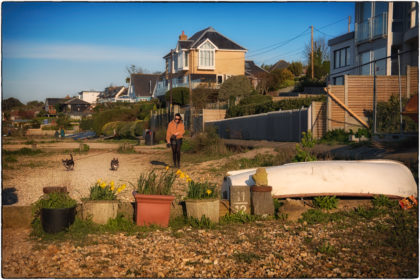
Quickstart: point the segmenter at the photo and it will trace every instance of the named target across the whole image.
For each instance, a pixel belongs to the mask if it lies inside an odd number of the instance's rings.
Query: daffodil
[[[181,175],[180,173],[179,178],[182,178],[180,179],[185,178],[185,174],[181,172]]]
[[[102,182],[100,185],[101,188],[105,188],[107,186],[105,182]]]
[[[101,180],[99,178],[96,183],[96,184],[100,185],[101,184]]]
[[[210,189],[207,189],[206,192],[209,196],[212,192]]]
[[[126,185],[124,184],[122,185],[121,185],[120,189],[121,187],[121,191],[125,189],[126,187]]]
[[[169,168],[169,166],[166,166],[165,169],[168,170]]]
[[[176,172],[176,175],[181,175],[182,173],[182,172],[179,168]]]
[[[122,191],[121,187],[117,189],[117,193],[120,193]]]
[[[111,187],[113,188],[115,185],[114,181],[111,181],[110,184]]]
[[[187,178],[187,182],[189,183],[193,181],[192,180],[191,178]]]
[[[114,191],[115,190],[115,186],[113,184],[110,189],[112,190],[110,191]]]

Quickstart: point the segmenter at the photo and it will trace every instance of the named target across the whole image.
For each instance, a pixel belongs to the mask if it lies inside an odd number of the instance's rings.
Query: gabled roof
[[[69,99],[63,98],[46,98],[46,104],[51,105],[49,106],[54,105],[61,103],[62,103],[68,100]]]
[[[279,60],[278,62],[273,65],[270,69],[270,71],[281,69],[287,68],[290,64],[287,62],[283,60]]]
[[[146,97],[152,96],[154,89],[159,78],[161,74],[132,74],[131,77],[131,85],[133,86],[136,97],[143,97],[148,96]]]
[[[113,87],[109,87],[105,88],[104,92],[102,92],[99,96],[99,98],[115,98],[115,97],[123,88],[123,91],[121,95],[119,96],[127,95],[128,91],[124,86],[111,86]]]
[[[254,76],[260,73],[268,73],[266,70],[258,66],[253,62],[255,61],[250,60],[246,60],[245,63],[245,73],[248,75],[254,75]]]
[[[231,40],[218,32],[211,27],[205,29],[197,32],[187,40],[179,41],[182,46],[188,46],[190,41],[193,43],[187,48],[195,48],[197,47],[206,40],[209,39],[217,48],[221,49],[242,50],[247,50]]]
[[[182,49],[189,49],[194,42],[195,41],[190,40],[186,40],[182,41],[180,39],[179,43],[179,47]]]
[[[64,102],[64,104],[71,105],[90,105],[90,103],[85,101],[78,98],[73,98],[69,100]]]

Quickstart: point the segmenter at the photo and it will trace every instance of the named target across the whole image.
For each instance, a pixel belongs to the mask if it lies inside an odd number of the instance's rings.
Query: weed
[[[254,260],[258,260],[262,258],[260,256],[255,254],[256,253],[249,252],[245,252],[247,253],[236,253],[232,256],[236,261],[237,262],[244,262],[248,264],[251,264]]]
[[[340,212],[334,213],[326,213],[319,209],[309,209],[309,210],[303,213],[301,218],[298,221],[301,223],[306,222],[311,225],[314,224],[318,224],[325,223],[342,220],[345,216],[344,214]]]
[[[42,150],[37,149],[21,148],[21,149],[14,151],[2,150],[2,154],[6,156],[10,155],[19,156],[32,156],[37,155],[44,152],[40,151]]]
[[[411,250],[418,247],[418,237],[417,214],[413,215],[410,211],[397,210],[391,212],[388,221],[391,225],[390,230],[387,235],[386,243],[387,242],[393,247],[401,248],[400,251]]]
[[[332,255],[336,252],[336,248],[328,242],[324,242],[321,246],[317,248],[317,252],[328,255]]]
[[[193,217],[188,217],[187,221],[188,225],[194,228],[203,229],[211,229],[215,228],[215,224],[211,222],[211,220],[205,216],[204,215],[200,218],[202,219],[198,219]]]
[[[372,201],[373,206],[376,207],[385,207],[389,208],[393,207],[398,206],[398,202],[395,200],[391,200],[387,197],[383,195],[378,195],[380,196],[375,196],[373,200]]]
[[[313,201],[313,205],[317,208],[330,210],[333,209],[337,208],[337,206],[339,199],[334,196],[322,196],[320,197],[315,197]]]
[[[380,215],[385,213],[385,211],[384,209],[373,207],[375,208],[368,208],[359,206],[359,207],[356,208],[353,213],[357,216],[361,217],[368,220],[373,218],[376,217],[380,216]]]
[[[119,146],[119,147],[117,151],[118,153],[127,154],[136,153],[136,151],[134,149],[134,145],[129,144],[125,143],[124,143],[120,145]]]
[[[222,225],[230,224],[235,223],[241,223],[243,224],[256,221],[257,219],[257,217],[246,213],[242,211],[239,211],[239,212],[231,214],[227,214],[224,216],[220,218],[220,220],[219,224]]]

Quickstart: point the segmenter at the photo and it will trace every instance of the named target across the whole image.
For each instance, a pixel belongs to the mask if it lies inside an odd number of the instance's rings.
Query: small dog
[[[73,170],[74,166],[74,162],[72,154],[70,154],[70,159],[63,159],[62,162],[65,167],[68,171],[71,170]]]
[[[116,171],[117,171],[117,170],[119,166],[119,162],[118,158],[113,158],[111,161],[111,170]]]

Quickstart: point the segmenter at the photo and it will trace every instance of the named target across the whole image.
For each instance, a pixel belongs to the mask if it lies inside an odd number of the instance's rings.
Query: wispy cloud
[[[153,64],[161,62],[164,52],[156,50],[147,50],[138,48],[119,46],[109,46],[85,44],[72,44],[52,43],[52,44],[28,42],[7,42],[3,41],[3,58],[15,58],[38,59],[68,60],[87,61],[139,61],[153,63]]]

